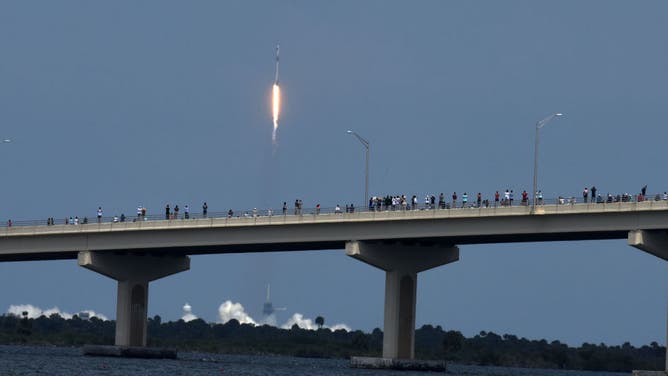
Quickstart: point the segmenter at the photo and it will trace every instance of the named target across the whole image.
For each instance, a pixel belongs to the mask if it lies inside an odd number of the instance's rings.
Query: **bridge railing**
[[[91,217],[72,217],[35,220],[19,220],[0,223],[0,227],[9,227],[67,225],[87,225],[101,223],[121,223],[155,221],[186,221],[192,219],[225,219],[233,220],[241,218],[313,216],[326,215],[345,215],[374,212],[440,211],[445,210],[463,214],[465,210],[478,209],[482,213],[489,209],[494,209],[494,213],[503,214],[506,208],[515,210],[519,207],[526,207],[528,211],[531,204],[531,199],[510,201],[500,197],[499,202],[487,199],[478,202],[475,196],[473,202],[469,199],[466,203],[460,199],[455,202],[450,201],[440,202],[436,199],[434,203],[403,204],[399,203],[394,205],[382,203],[371,206],[360,207],[349,205],[330,207],[309,207],[305,208],[293,207],[274,209],[250,209],[223,211],[210,211],[205,215],[201,212],[179,213],[178,217],[172,213],[169,217],[165,213],[130,216],[104,216],[99,219],[95,216]],[[668,209],[668,195],[660,194],[655,194],[644,197],[637,195],[611,195],[601,196],[596,199],[585,202],[582,197],[566,197],[537,199],[537,208],[550,208],[557,213],[562,210],[569,211],[573,207],[581,208],[585,206],[592,208],[601,208],[605,210],[618,208],[623,204],[630,204],[637,208],[641,208],[659,205]]]

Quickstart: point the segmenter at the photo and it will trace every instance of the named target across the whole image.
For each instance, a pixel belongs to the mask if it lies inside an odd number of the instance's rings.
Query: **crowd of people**
[[[437,195],[427,194],[422,201],[415,194],[410,197],[404,194],[373,196],[368,200],[368,211],[422,210],[469,208],[510,207],[515,205],[515,193],[512,188],[504,191],[495,191],[491,198],[484,197],[479,191],[469,201],[469,195],[466,191],[459,195],[456,191],[447,197],[443,192]],[[609,193],[602,195],[596,186],[585,187],[582,192],[582,202],[586,204],[596,204],[626,202],[661,201],[668,201],[668,192],[658,193],[647,197],[647,184],[636,194],[623,193],[615,194]],[[172,207],[168,203],[164,210],[164,220],[188,219],[192,218],[190,206],[186,204],[181,207],[177,204]],[[546,204],[542,191],[538,190],[533,198],[529,198],[529,193],[524,189],[519,196],[519,205],[528,206],[534,198],[537,206]],[[250,211],[244,211],[236,217],[273,216],[273,209],[260,211],[255,207]],[[62,223],[69,225],[89,224],[88,217],[69,216],[65,218]],[[568,197],[560,196],[550,203],[558,205],[572,205],[577,203],[577,199],[573,196]],[[132,222],[149,220],[146,207],[138,205],[136,211],[136,217],[132,218]],[[305,214],[303,201],[297,198],[294,203],[294,208],[290,214],[299,215]],[[109,222],[125,222],[129,220],[124,213],[119,216],[115,215],[105,220]],[[208,218],[208,203],[203,201],[201,213],[198,214],[197,218]],[[103,208],[99,206],[96,211],[97,224],[105,221]],[[321,213],[321,205],[318,203],[307,213],[317,215]],[[345,205],[345,213],[355,213],[356,209],[355,204]],[[335,214],[342,214],[344,211],[338,203],[331,211]],[[289,211],[287,202],[283,202],[281,215],[288,215]],[[46,226],[56,225],[56,221],[52,216],[46,219]],[[227,218],[235,217],[234,211],[230,208],[227,212]],[[13,224],[12,220],[8,220],[6,225],[10,228]],[[150,219],[163,219],[157,215]]]
[[[410,199],[405,195],[397,195],[375,196],[369,199],[368,206],[369,211],[400,210],[471,208],[505,207],[515,205],[515,194],[513,189],[507,189],[503,192],[496,191],[493,195],[493,201],[483,197],[480,191],[475,195],[475,201],[469,201],[469,196],[466,191],[460,196],[455,192],[450,196],[451,200],[446,199],[445,193],[441,193],[437,196],[428,193],[424,198],[424,205],[420,204],[418,197],[414,194]],[[668,201],[668,192],[658,193],[651,197],[647,197],[647,185],[641,188],[640,193],[633,195],[628,193],[618,194],[609,193],[605,196],[601,195],[595,186],[583,188],[582,197],[583,203],[596,203],[641,202],[650,200],[659,201]],[[559,205],[574,204],[578,201],[574,196],[568,197],[560,196],[553,203]],[[520,195],[519,205],[525,206],[530,205],[532,199],[527,191],[523,190]],[[537,190],[535,197],[536,205],[544,205],[545,201],[542,190]]]

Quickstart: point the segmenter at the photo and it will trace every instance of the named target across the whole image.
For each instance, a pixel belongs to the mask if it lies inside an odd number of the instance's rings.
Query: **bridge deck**
[[[378,211],[332,214],[277,215],[271,216],[166,220],[70,225],[6,227],[0,230],[0,261],[43,259],[76,258],[77,252],[86,250],[99,251],[197,254],[216,253],[335,249],[342,249],[347,240],[440,242],[453,244],[625,238],[628,231],[639,229],[662,230],[668,229],[668,201],[644,201],[644,202],[539,206],[536,214],[532,215],[530,206],[451,209]]]

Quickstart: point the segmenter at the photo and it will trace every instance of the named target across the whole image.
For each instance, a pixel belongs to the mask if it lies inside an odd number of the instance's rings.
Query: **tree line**
[[[531,340],[508,334],[501,335],[484,331],[468,339],[460,331],[446,330],[439,326],[425,325],[415,331],[415,356],[419,359],[440,359],[459,364],[536,368],[629,372],[633,369],[662,370],[664,366],[666,349],[655,342],[641,347],[635,347],[627,342],[619,346],[585,343],[578,347],[572,347],[557,341]],[[383,333],[377,328],[370,332],[321,329],[315,330],[304,330],[295,325],[289,330],[266,325],[262,326],[242,324],[233,319],[224,324],[208,323],[202,320],[162,322],[160,315],[148,319],[148,346],[174,348],[180,351],[191,351],[240,354],[271,354],[302,357],[345,358],[352,356],[381,356]],[[0,315],[0,344],[33,344],[75,346],[90,344],[110,345],[114,343],[115,321],[103,321],[93,317],[86,321],[76,316],[67,320],[56,314],[34,319],[12,315]]]

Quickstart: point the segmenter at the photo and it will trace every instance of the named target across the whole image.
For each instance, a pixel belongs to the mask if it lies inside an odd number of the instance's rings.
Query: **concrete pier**
[[[78,261],[79,265],[109,277],[118,281],[115,345],[127,347],[146,347],[146,342],[148,295],[148,288],[149,282],[190,268],[190,260],[188,256],[156,256],[148,254],[138,255],[83,251],[78,253]]]
[[[375,365],[370,368],[381,368],[384,364],[390,368],[396,367],[400,359],[403,363],[414,358],[415,312],[416,306],[417,274],[422,271],[459,260],[459,249],[455,246],[436,243],[408,242],[369,242],[351,241],[346,243],[346,254],[354,258],[386,271],[384,315],[383,357],[374,361],[369,361],[366,357],[364,362],[354,362],[350,366],[359,366],[368,363]]]
[[[628,244],[632,246],[662,259],[668,261],[668,234],[664,231],[633,230],[628,232]],[[666,331],[667,345],[665,371],[650,371],[634,370],[632,374],[635,376],[664,376],[668,375],[668,324],[667,322]]]

